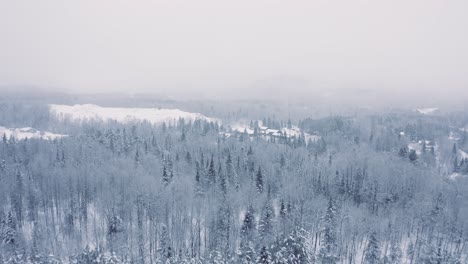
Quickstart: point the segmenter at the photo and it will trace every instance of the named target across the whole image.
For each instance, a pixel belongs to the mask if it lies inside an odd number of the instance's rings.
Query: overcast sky
[[[190,0],[186,1],[170,0],[81,0],[77,1],[51,0],[0,0],[0,86],[27,85],[52,88],[76,92],[149,92],[179,95],[221,96],[242,98],[264,94],[271,98],[294,97],[303,98],[321,94],[370,93],[378,91],[397,96],[413,96],[425,94],[433,98],[452,96],[468,99],[468,0],[345,0],[269,1],[251,0]]]

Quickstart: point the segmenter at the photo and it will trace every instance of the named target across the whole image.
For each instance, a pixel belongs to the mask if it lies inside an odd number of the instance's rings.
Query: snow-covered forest
[[[0,0],[0,264],[468,264],[468,0],[397,0],[385,1],[351,0],[334,1],[318,0],[237,0],[231,1],[209,0],[74,0]]]
[[[115,113],[125,108],[110,110],[90,105],[76,106],[74,112],[60,113],[66,106],[4,102],[0,106],[0,196],[1,248],[0,263],[393,263],[468,263],[468,257],[468,116],[464,113],[417,110],[357,113],[309,118],[278,118],[270,111],[260,118],[237,111],[210,117],[185,112],[152,110],[165,116],[153,116],[151,110],[131,109],[132,115]]]

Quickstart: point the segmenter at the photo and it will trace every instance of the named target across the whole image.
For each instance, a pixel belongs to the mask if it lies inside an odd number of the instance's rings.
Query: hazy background
[[[406,102],[417,100],[418,104],[441,101],[467,103],[468,96],[468,0],[414,0],[370,1],[358,0],[330,1],[326,0],[290,1],[205,0],[191,1],[108,0],[52,1],[0,0],[0,90],[17,90],[17,86],[26,90],[43,89],[79,93],[154,93],[190,98],[240,99],[261,97],[268,99],[307,100],[330,98],[340,101],[363,98],[371,103],[382,103],[389,100]]]

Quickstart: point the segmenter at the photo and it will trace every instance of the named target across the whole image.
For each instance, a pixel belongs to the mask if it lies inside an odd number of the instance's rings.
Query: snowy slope
[[[27,138],[30,139],[41,139],[52,140],[57,138],[61,138],[67,135],[58,134],[50,133],[52,132],[39,131],[35,129],[30,127],[20,128],[7,128],[0,126],[0,136],[6,135],[5,136],[9,139],[12,135],[15,139],[20,140],[22,140]]]
[[[71,106],[67,105],[55,105],[48,105],[51,113],[60,119],[65,119],[67,118],[73,121],[107,121],[111,120],[123,123],[134,121],[146,121],[153,124],[172,123],[177,122],[181,117],[186,121],[193,121],[199,119],[210,121],[215,121],[214,119],[206,117],[201,114],[182,111],[178,109],[137,108],[120,108],[102,107],[97,105],[89,104],[75,105]]]
[[[432,114],[440,109],[438,108],[420,108],[422,109],[417,109],[415,110],[421,114],[427,115]]]

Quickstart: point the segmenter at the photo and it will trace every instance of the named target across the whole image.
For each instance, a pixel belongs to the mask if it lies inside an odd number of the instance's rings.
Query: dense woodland
[[[275,137],[231,131],[229,124],[202,121],[188,122],[181,120],[156,126],[143,122],[126,124],[93,122],[77,123],[55,120],[48,114],[46,106],[26,107],[4,104],[0,111],[0,126],[27,125],[68,134],[63,138],[54,140],[2,138],[0,144],[0,216],[1,246],[0,263],[393,263],[468,263],[468,160],[461,155],[468,150],[467,130],[468,118],[465,114],[448,113],[429,116],[408,112],[342,115],[330,116],[318,119],[280,120],[266,114],[261,123],[270,127],[296,125],[306,132],[321,135],[316,141],[285,135]],[[259,122],[252,121],[250,127],[256,131]]]

